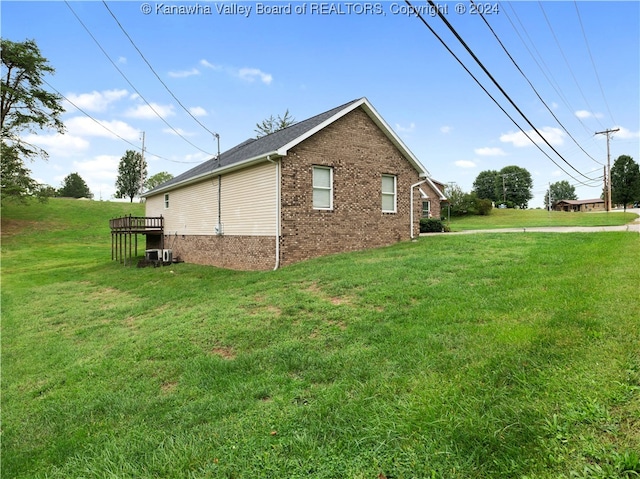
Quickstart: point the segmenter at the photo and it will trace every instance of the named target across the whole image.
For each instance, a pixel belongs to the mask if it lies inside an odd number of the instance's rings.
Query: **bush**
[[[430,218],[420,218],[420,233],[437,232],[445,232],[445,227],[442,221],[438,219]]]

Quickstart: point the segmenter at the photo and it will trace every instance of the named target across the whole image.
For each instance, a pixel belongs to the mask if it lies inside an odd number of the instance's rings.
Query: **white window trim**
[[[312,184],[312,194],[315,190],[329,190],[329,207],[321,207],[313,205],[313,210],[321,210],[328,211],[333,210],[333,168],[328,166],[314,165],[312,168],[312,182],[313,184],[313,172],[317,169],[328,170],[330,175],[329,180],[329,187],[319,186]],[[312,203],[313,201],[313,194],[312,195]]]
[[[164,208],[167,209],[169,208],[169,193],[165,193],[164,196]]]
[[[381,178],[389,177],[387,178],[393,178],[393,193],[381,191],[381,198],[384,198],[386,196],[393,196],[393,210],[388,210],[382,209],[382,213],[397,213],[397,176],[389,174],[383,174]],[[381,180],[381,188],[382,186],[382,178]],[[385,204],[381,200],[382,205]]]

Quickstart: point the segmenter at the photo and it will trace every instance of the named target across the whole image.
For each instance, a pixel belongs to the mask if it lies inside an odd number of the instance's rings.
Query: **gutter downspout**
[[[410,186],[410,239],[414,239],[413,225],[414,219],[414,188],[426,182],[427,180],[425,179],[423,180],[418,182]]]
[[[222,175],[218,175],[218,220],[217,224],[218,228],[218,235],[222,235],[223,233],[222,229],[221,216],[221,179]]]
[[[276,173],[276,232],[275,239],[276,243],[275,248],[275,265],[273,269],[274,271],[278,269],[280,264],[280,219],[281,213],[280,208],[281,204],[280,191],[280,160],[273,161],[268,154],[267,160],[275,165]]]

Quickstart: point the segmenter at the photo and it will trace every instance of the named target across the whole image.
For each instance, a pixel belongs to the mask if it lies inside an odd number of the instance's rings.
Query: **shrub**
[[[446,231],[442,221],[438,219],[430,218],[420,218],[420,233],[437,232],[441,232]]]

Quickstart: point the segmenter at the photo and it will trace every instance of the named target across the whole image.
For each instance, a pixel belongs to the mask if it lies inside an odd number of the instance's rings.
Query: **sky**
[[[177,175],[214,156],[218,148],[214,133],[219,135],[222,152],[255,135],[256,124],[271,116],[283,116],[286,110],[297,122],[363,96],[368,100],[437,181],[456,184],[469,193],[479,172],[515,165],[528,169],[533,179],[531,207],[542,207],[548,184],[564,180],[575,186],[580,200],[601,197],[603,168],[607,161],[607,135],[595,133],[617,128],[610,141],[610,164],[623,153],[640,162],[640,1],[433,2],[471,54],[426,1],[411,1],[422,13],[423,20],[409,13],[405,2],[311,2],[113,1],[56,1],[42,2],[3,0],[0,6],[2,38],[18,42],[33,38],[56,73],[46,77],[47,89],[63,95],[65,134],[50,131],[24,132],[24,139],[46,149],[50,158],[29,163],[34,179],[57,188],[69,173],[79,173],[98,200],[113,200],[119,161],[127,150],[141,150],[143,134],[149,176],[163,171]]]

